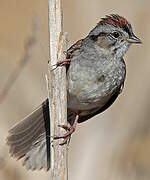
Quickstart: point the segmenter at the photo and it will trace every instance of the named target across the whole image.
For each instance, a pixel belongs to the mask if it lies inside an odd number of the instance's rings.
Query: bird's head
[[[88,36],[95,44],[101,48],[108,50],[112,53],[116,53],[118,57],[119,56],[122,57],[126,52],[131,44],[136,43],[142,43],[140,39],[134,35],[131,24],[123,17],[120,16],[116,14],[110,14],[112,15],[107,15],[106,17],[101,19],[101,20],[94,29],[90,32]]]

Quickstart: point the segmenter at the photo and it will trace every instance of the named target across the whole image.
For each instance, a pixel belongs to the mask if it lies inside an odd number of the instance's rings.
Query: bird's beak
[[[133,34],[126,40],[130,43],[136,43],[141,44],[142,42],[140,39]]]

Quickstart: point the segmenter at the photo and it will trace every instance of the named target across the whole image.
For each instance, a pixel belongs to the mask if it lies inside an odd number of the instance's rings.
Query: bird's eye
[[[114,38],[118,38],[120,35],[119,33],[115,31],[115,32],[112,33],[112,35]]]

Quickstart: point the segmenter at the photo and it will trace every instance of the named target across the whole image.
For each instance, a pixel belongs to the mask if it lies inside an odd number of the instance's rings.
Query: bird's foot
[[[77,114],[74,122],[72,126],[70,127],[69,127],[65,125],[58,125],[58,127],[60,127],[67,131],[64,135],[60,136],[56,136],[55,135],[54,140],[60,139],[64,139],[63,142],[58,145],[62,145],[61,146],[70,142],[71,136],[75,130],[76,128],[77,123],[79,118],[79,114],[78,116]]]
[[[67,65],[65,64],[70,64],[71,58],[67,59],[57,62],[55,65],[52,66],[57,66],[50,71],[52,71],[56,69],[57,67]]]
[[[54,140],[59,139],[64,139],[62,143],[58,144],[62,146],[63,145],[70,141],[72,133],[76,130],[75,129],[73,126],[69,127],[65,125],[58,125],[58,127],[60,127],[66,130],[67,131],[64,135],[60,136],[56,136],[55,135]]]

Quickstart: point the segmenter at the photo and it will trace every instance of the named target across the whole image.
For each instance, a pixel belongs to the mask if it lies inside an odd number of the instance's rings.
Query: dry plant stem
[[[60,135],[64,133],[63,129],[58,127],[58,124],[67,124],[67,104],[66,83],[66,71],[65,67],[58,67],[56,70],[52,71],[53,65],[57,64],[58,61],[62,61],[65,57],[63,52],[66,50],[66,36],[61,32],[63,32],[62,21],[62,12],[61,1],[59,0],[48,0],[49,10],[49,25],[50,41],[50,45],[49,43],[50,48],[49,55],[50,53],[49,70],[48,91],[49,95],[50,113],[50,132],[51,142],[53,142],[51,145],[51,155],[50,168],[51,166],[50,173],[50,179],[53,180],[67,180],[68,178],[67,149],[67,145],[61,146],[59,146],[59,140],[55,141],[52,141],[54,136],[56,135]]]

